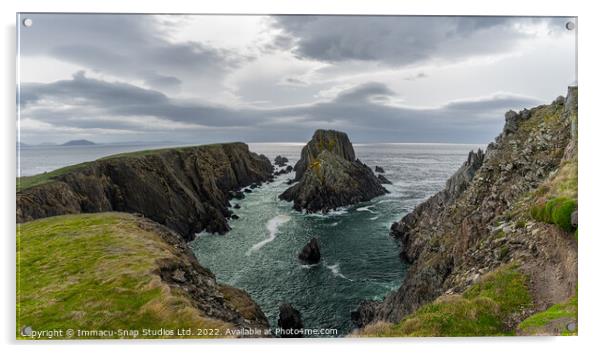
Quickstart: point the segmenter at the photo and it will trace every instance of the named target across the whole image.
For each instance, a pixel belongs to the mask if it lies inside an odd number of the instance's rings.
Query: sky
[[[60,143],[75,139],[86,139],[101,143],[137,141],[158,142],[206,143],[236,141],[255,142],[306,142],[317,128],[344,130],[355,143],[391,142],[488,143],[501,131],[506,110],[519,110],[550,102],[577,83],[576,66],[576,30],[567,30],[565,25],[571,18],[353,16],[249,16],[191,15],[42,14],[21,14],[34,22],[29,28],[18,23],[19,47],[18,70],[19,134],[23,143]]]

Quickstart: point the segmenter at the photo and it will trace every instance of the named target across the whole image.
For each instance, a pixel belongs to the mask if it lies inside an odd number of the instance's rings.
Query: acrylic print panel
[[[21,13],[17,18],[18,37],[17,328],[17,339],[209,338],[556,335],[577,335],[577,136],[576,17],[523,17],[302,16],[64,14]]]

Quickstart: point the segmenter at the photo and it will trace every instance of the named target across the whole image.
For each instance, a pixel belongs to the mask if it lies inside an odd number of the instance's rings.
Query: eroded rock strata
[[[387,192],[370,168],[357,159],[352,145],[345,133],[332,130],[317,130],[310,141],[302,150],[300,159],[294,166],[295,176],[294,181],[298,181],[279,196],[282,200],[293,201],[293,207],[297,210],[304,210],[308,212],[325,212],[338,207],[366,201]]]
[[[577,139],[576,134],[577,104],[577,87],[570,87],[567,98],[560,97],[550,104],[518,112],[508,111],[503,132],[484,151],[471,152],[463,165],[447,182],[445,189],[425,201],[391,227],[391,235],[400,241],[400,256],[411,265],[401,287],[381,302],[365,301],[352,315],[352,320],[360,327],[370,324],[372,329],[387,322],[396,323],[422,306],[435,300],[461,294],[484,276],[509,263],[515,264],[527,277],[532,304],[515,313],[506,325],[511,328],[526,317],[575,296],[577,277],[577,244],[575,236],[555,225],[535,220],[529,214],[529,208],[557,195],[576,200]]]
[[[229,197],[244,198],[239,188],[269,180],[274,169],[267,157],[250,152],[247,145],[242,143],[228,143],[182,148],[177,148],[128,154],[106,158],[76,166],[62,174],[54,176],[43,183],[17,192],[17,222],[21,223],[40,218],[65,214],[117,211],[139,213],[178,232],[187,240],[193,239],[195,234],[202,231],[224,233],[229,230],[227,219],[229,215]]]

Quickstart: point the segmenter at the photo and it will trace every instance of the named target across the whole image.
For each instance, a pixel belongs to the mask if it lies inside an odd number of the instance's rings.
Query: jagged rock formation
[[[229,230],[227,219],[229,215],[229,198],[244,198],[244,194],[239,191],[241,187],[270,180],[273,168],[267,157],[250,152],[247,145],[242,143],[229,143],[126,154],[107,158],[72,167],[67,171],[51,177],[43,183],[17,191],[17,222],[21,223],[40,218],[64,214],[118,211],[139,213],[180,233],[187,240],[193,239],[196,233],[204,230],[209,232],[224,233]]]
[[[317,264],[320,260],[321,256],[318,243],[316,238],[312,238],[304,247],[298,255],[299,260],[307,264]]]
[[[324,212],[339,207],[369,200],[387,192],[369,167],[357,160],[352,145],[345,133],[332,130],[317,130],[310,141],[302,150],[300,159],[295,165],[294,170],[296,174],[294,181],[299,181],[279,196],[282,200],[293,201],[295,210],[305,210],[309,212]]]
[[[280,328],[285,331],[281,335],[281,337],[286,338],[296,338],[303,337],[303,333],[295,333],[295,330],[303,329],[303,324],[300,312],[294,308],[290,303],[284,303],[279,306],[279,318],[277,323]]]
[[[576,195],[576,150],[577,88],[570,88],[566,99],[558,99],[549,105],[544,105],[518,113],[511,111],[505,114],[506,122],[502,133],[487,148],[486,152],[471,152],[463,166],[448,180],[445,189],[419,205],[391,227],[391,235],[400,240],[401,257],[411,265],[401,287],[382,302],[366,301],[351,316],[357,326],[383,321],[395,323],[421,306],[443,295],[459,294],[481,277],[510,262],[518,264],[520,270],[530,278],[529,286],[534,305],[516,314],[515,321],[506,323],[510,328],[532,313],[566,300],[575,293],[577,277],[577,248],[574,236],[552,225],[533,221],[528,215],[528,208],[538,196],[549,192],[558,178],[563,178],[563,190],[573,187]],[[573,180],[569,182],[568,173],[574,173]]]
[[[375,172],[380,173],[385,173],[384,169],[383,168],[379,166],[375,166]]]

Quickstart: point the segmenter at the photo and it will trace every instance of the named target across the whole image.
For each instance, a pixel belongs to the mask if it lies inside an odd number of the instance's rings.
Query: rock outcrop
[[[288,158],[278,155],[274,160],[274,164],[277,166],[282,167],[286,166],[289,161]]]
[[[17,222],[21,223],[44,217],[66,214],[116,211],[139,213],[182,234],[187,241],[193,239],[196,233],[203,231],[222,233],[228,232],[229,198],[245,198],[240,188],[271,179],[273,168],[267,157],[250,152],[247,145],[242,143],[220,144],[142,152],[114,156],[72,167],[63,173],[54,174],[43,183],[19,190],[17,194]]]
[[[279,196],[283,200],[295,202],[293,206],[296,210],[305,210],[309,212],[325,212],[338,207],[366,201],[387,192],[370,168],[357,159],[351,143],[345,133],[332,130],[317,130],[310,141],[302,150],[300,159],[295,165],[294,170],[296,174],[294,180],[299,182],[292,186]]]
[[[299,311],[294,308],[290,303],[284,303],[279,306],[279,318],[277,324],[283,331],[280,336],[284,338],[296,338],[303,337],[303,334],[297,331],[303,329],[303,324],[301,315]]]
[[[303,247],[302,251],[297,255],[300,261],[306,264],[315,264],[319,262],[321,257],[319,246],[316,238],[313,238]]]
[[[529,208],[536,196],[547,193],[553,187],[555,178],[563,178],[563,193],[567,188],[566,176],[573,172],[576,187],[576,129],[572,128],[576,123],[576,88],[570,88],[567,99],[557,99],[553,103],[517,113],[512,111],[506,113],[506,123],[501,134],[487,147],[486,151],[471,152],[467,160],[447,182],[445,189],[423,202],[391,227],[391,235],[400,240],[400,257],[411,264],[401,287],[382,302],[365,301],[351,316],[358,327],[379,321],[395,323],[421,306],[443,295],[459,294],[481,277],[510,262],[518,264],[520,271],[529,276],[534,306],[517,314],[516,321],[533,313],[565,300],[574,294],[577,280],[577,250],[575,237],[554,226],[534,221],[529,217]]]

